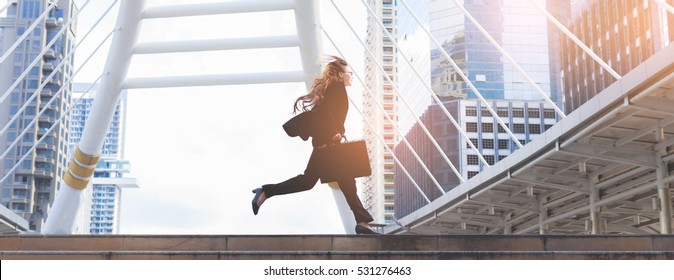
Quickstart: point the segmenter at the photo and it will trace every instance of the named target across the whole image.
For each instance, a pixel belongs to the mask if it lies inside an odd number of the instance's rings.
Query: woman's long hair
[[[298,97],[294,104],[293,112],[296,113],[299,111],[307,111],[317,106],[319,106],[323,99],[324,93],[328,87],[337,82],[341,81],[340,73],[344,72],[344,70],[348,65],[344,59],[336,56],[330,56],[330,61],[324,69],[320,78],[315,79],[312,83],[311,88],[308,94]]]

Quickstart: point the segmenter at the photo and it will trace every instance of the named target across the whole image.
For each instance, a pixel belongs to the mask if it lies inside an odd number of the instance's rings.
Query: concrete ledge
[[[568,251],[562,252],[528,251],[517,251],[513,252],[501,251],[428,251],[424,252],[412,251],[397,251],[393,252],[377,251],[368,252],[358,251],[297,251],[293,252],[261,251],[250,252],[246,251],[209,252],[199,251],[151,251],[83,252],[57,251],[46,252],[42,251],[25,251],[23,252],[4,252],[0,254],[1,260],[499,260],[503,259],[518,260],[651,260],[674,260],[674,252],[645,252],[641,251],[629,252]]]
[[[370,236],[346,235],[311,235],[301,236],[279,235],[274,236],[264,235],[149,236],[135,235],[111,235],[103,236],[73,235],[67,236],[19,235],[15,236],[0,236],[0,259],[209,259],[674,259],[674,235],[464,235],[431,236],[425,235],[392,235]]]

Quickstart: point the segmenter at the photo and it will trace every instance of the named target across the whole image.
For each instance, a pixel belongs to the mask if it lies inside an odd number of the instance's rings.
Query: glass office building
[[[466,76],[475,86],[485,99],[542,100],[542,96],[531,85],[489,41],[452,1],[429,0],[429,25],[431,32],[443,49],[438,48],[435,44],[431,44],[431,79],[434,91],[448,99],[463,98],[476,98],[477,96],[449,62],[441,50],[445,51],[455,62]],[[464,0],[462,5],[508,53],[548,96],[552,96],[551,85],[554,73],[550,71],[550,56],[548,48],[548,26],[546,17],[527,1],[500,1]],[[546,1],[540,1],[544,6]]]
[[[4,155],[0,164],[0,174],[9,176],[0,183],[2,191],[1,204],[29,221],[31,230],[40,232],[49,211],[67,164],[67,150],[69,134],[69,118],[63,115],[70,105],[71,91],[69,80],[73,71],[73,59],[66,59],[67,54],[73,49],[76,31],[75,25],[64,30],[65,23],[78,10],[72,1],[62,0],[31,31],[30,27],[42,13],[46,11],[52,1],[42,0],[20,0],[11,2],[4,16],[0,18],[0,53],[9,55],[0,65],[0,95],[4,96],[0,104],[0,127],[4,128],[4,133],[0,135],[0,152]],[[11,50],[14,43],[25,35],[15,49]],[[53,45],[46,49],[48,44],[53,41]],[[62,30],[64,31],[61,36],[56,35]],[[56,69],[62,61],[63,67]]]
[[[469,138],[461,137],[456,128],[438,105],[432,105],[420,118],[431,134],[460,174],[463,180],[467,180],[489,167],[480,160],[478,151],[482,156],[490,167],[517,150],[518,146],[486,108],[479,99],[459,99],[442,102],[444,106],[455,119]],[[543,101],[509,100],[489,100],[489,105],[496,110],[497,114],[508,126],[517,140],[523,145],[533,140],[556,123],[560,118],[551,104]],[[446,192],[459,185],[461,181],[423,131],[420,124],[414,124],[405,136],[440,187]],[[403,217],[422,207],[427,203],[408,177],[400,171],[401,167],[397,165],[395,170],[396,202],[395,217]],[[393,151],[405,168],[427,197],[432,201],[442,194],[431,178],[405,145],[398,145]],[[476,148],[477,152],[467,143],[469,139]]]
[[[408,103],[410,110],[398,105],[400,127],[406,138],[431,174],[426,171],[406,145],[397,145],[394,153],[425,195],[432,200],[449,190],[459,185],[461,181],[441,155],[445,154],[459,172],[462,179],[467,180],[487,168],[479,158],[478,151],[491,166],[516,150],[517,146],[459,74],[459,70],[465,75],[508,126],[521,144],[528,143],[559,120],[552,104],[543,101],[543,97],[488,40],[453,1],[435,0],[405,0],[406,5],[399,4],[397,16],[399,49],[397,58],[399,75],[400,99]],[[549,25],[545,16],[527,1],[496,1],[466,0],[461,2],[465,8],[551,99],[561,107],[558,86],[557,57],[549,51],[550,42],[557,42],[559,33]],[[398,164],[394,167],[395,181],[395,217],[403,217],[425,205],[426,201]],[[474,151],[446,114],[445,109],[458,123],[478,150]],[[568,9],[568,5],[557,3],[551,7],[558,14]],[[438,150],[421,127],[423,124],[443,151]],[[441,48],[431,40],[421,26],[428,29]],[[441,105],[432,97],[433,93],[437,95]],[[439,188],[430,177],[438,181]],[[448,57],[459,67],[454,67]]]

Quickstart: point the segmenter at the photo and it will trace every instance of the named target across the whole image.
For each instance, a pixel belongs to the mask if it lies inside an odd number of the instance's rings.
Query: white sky
[[[293,99],[306,92],[304,83],[256,85],[170,88],[129,91],[128,102],[125,156],[131,163],[133,177],[137,178],[141,189],[127,189],[123,192],[121,234],[331,234],[344,232],[331,191],[327,185],[318,184],[310,191],[272,198],[263,205],[258,216],[253,216],[251,209],[252,189],[266,183],[277,183],[302,173],[311,152],[311,144],[286,135],[281,126],[291,116]],[[283,70],[299,70],[301,66],[298,48],[273,50],[229,51],[134,56],[128,77],[260,72]],[[139,41],[230,38],[287,34],[295,34],[294,13],[284,12],[145,20]],[[324,27],[338,43],[355,72],[363,73],[363,49],[328,0],[320,0],[321,18]],[[116,8],[77,51],[76,64],[82,63],[97,44],[113,28]],[[337,1],[362,39],[365,32],[366,10],[359,0]],[[111,1],[91,1],[84,11],[78,25],[78,37],[82,37]],[[76,78],[76,82],[93,82],[103,70],[108,43]],[[362,118],[352,106],[347,121],[347,135],[351,140],[362,136]],[[349,94],[360,107],[362,88],[355,78],[354,86],[348,89]],[[150,1],[147,6],[216,1]],[[325,37],[322,44],[327,55],[338,54]],[[87,1],[77,0],[80,8]]]

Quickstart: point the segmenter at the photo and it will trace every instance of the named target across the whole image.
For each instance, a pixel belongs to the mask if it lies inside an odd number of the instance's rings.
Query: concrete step
[[[354,260],[418,259],[431,260],[456,259],[674,259],[674,235],[462,235],[432,236],[406,235],[362,236],[350,235],[307,235],[301,236],[279,235],[111,235],[16,235],[12,236],[0,236],[0,259],[239,259],[243,260],[260,259],[331,259]]]

